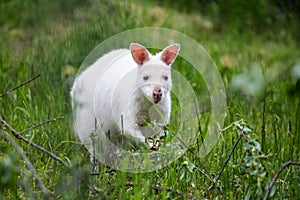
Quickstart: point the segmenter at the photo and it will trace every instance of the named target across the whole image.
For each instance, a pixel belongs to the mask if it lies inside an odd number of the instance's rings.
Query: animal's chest
[[[134,119],[135,117],[135,122],[139,125],[145,125],[149,123],[160,123],[164,122],[167,114],[166,112],[166,108],[164,106],[163,102],[158,103],[160,104],[156,104],[145,102],[144,103],[140,103],[135,106],[135,114]]]

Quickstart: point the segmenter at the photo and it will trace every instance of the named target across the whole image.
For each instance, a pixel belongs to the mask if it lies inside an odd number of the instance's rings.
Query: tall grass
[[[56,154],[70,164],[70,169],[29,145],[17,140],[34,166],[53,198],[72,199],[102,198],[115,199],[180,199],[181,195],[173,191],[156,189],[152,187],[156,185],[189,194],[201,199],[211,183],[203,172],[214,178],[228,155],[229,151],[238,137],[238,133],[232,124],[242,119],[251,131],[251,139],[261,145],[261,150],[255,146],[258,157],[252,157],[266,173],[263,178],[253,174],[254,168],[243,167],[245,157],[250,155],[249,140],[242,139],[235,150],[216,186],[206,198],[241,199],[249,196],[261,198],[260,194],[254,193],[260,190],[265,191],[265,186],[275,174],[283,162],[290,160],[299,161],[300,155],[299,147],[300,113],[299,80],[294,77],[292,71],[299,61],[300,55],[297,39],[293,31],[295,27],[289,29],[285,27],[277,32],[278,28],[256,32],[248,28],[242,31],[222,24],[222,13],[203,16],[195,9],[191,12],[176,9],[150,1],[101,1],[93,0],[85,2],[73,0],[69,1],[26,1],[12,0],[0,4],[0,94],[40,73],[40,78],[0,99],[0,115],[18,131],[22,131],[46,120],[62,116],[61,120],[27,131],[23,136]],[[184,155],[167,167],[156,172],[142,173],[129,173],[114,171],[103,165],[96,170],[98,175],[89,175],[92,170],[87,150],[74,135],[70,102],[69,91],[81,63],[89,52],[99,43],[109,37],[122,31],[143,26],[157,26],[171,28],[187,34],[203,45],[211,56],[220,70],[227,92],[227,115],[224,127],[230,127],[222,132],[222,136],[211,152],[204,159],[198,160],[198,141],[202,140],[200,134]],[[21,158],[7,140],[0,137],[0,199],[13,199],[42,198],[42,193]],[[296,199],[299,195],[299,167],[291,167],[282,173],[277,182],[274,199]],[[238,75],[247,74],[255,67],[260,68],[265,82],[262,92],[256,95],[249,95],[245,89],[235,87],[233,81]],[[199,83],[198,78],[191,73],[188,63],[179,60],[177,64],[183,65],[180,72],[188,77],[191,82]],[[206,90],[203,82],[193,87],[201,99]],[[201,130],[205,135],[207,122],[205,116],[200,123]],[[1,131],[11,133],[6,127],[0,125]],[[295,22],[294,26],[300,25]]]

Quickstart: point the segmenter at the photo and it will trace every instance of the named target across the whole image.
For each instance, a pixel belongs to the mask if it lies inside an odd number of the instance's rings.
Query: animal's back
[[[92,143],[90,136],[91,133],[95,132],[96,124],[96,119],[94,107],[95,103],[94,100],[95,92],[98,80],[102,76],[108,76],[108,75],[104,75],[108,66],[118,57],[125,54],[129,53],[129,50],[125,49],[121,49],[119,50],[115,50],[108,53],[103,56],[85,70],[76,78],[73,86],[71,92],[73,112],[75,125],[75,132],[86,145]],[[100,97],[101,101],[105,102],[104,95],[102,100]],[[113,75],[109,75],[112,78]],[[110,83],[106,83],[106,85]]]
[[[129,51],[120,55],[111,61],[109,65],[99,78],[95,91],[95,112],[97,120],[99,124],[99,128],[101,128],[101,132],[106,133],[109,131],[112,135],[117,136],[120,132],[122,128],[121,116],[127,116],[128,112],[128,105],[132,96],[135,92],[137,72],[137,65],[133,60],[131,55]]]

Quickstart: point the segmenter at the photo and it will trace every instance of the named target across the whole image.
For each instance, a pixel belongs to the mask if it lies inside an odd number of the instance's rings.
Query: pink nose
[[[159,87],[155,87],[153,91],[153,95],[152,93],[154,103],[158,103],[161,99],[162,95],[162,92],[160,88]]]

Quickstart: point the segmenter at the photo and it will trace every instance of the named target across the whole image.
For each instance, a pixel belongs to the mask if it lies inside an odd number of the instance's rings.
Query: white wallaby
[[[144,143],[146,138],[155,134],[162,134],[162,126],[166,125],[169,121],[171,109],[171,103],[170,92],[172,83],[171,76],[171,65],[178,54],[180,48],[179,44],[173,44],[165,48],[159,53],[155,55],[151,55],[147,49],[141,45],[136,43],[131,43],[130,50],[124,49],[114,50],[103,56],[81,73],[76,79],[72,88],[71,94],[76,133],[85,144],[91,144],[91,133],[102,134],[109,136],[111,138],[117,138],[125,134],[136,138],[140,141]]]

